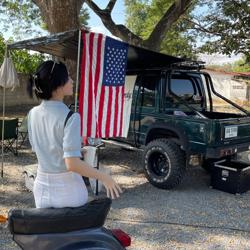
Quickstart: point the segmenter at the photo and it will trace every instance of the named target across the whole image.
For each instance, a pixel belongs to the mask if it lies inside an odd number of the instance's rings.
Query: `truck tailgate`
[[[216,141],[220,144],[237,144],[241,143],[250,142],[250,117],[243,117],[239,118],[234,118],[217,120],[216,122],[217,132],[219,132],[215,134],[220,135],[219,139],[218,136]]]

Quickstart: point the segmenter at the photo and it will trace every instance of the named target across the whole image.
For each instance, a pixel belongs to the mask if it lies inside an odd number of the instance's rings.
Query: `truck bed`
[[[202,111],[204,112],[200,112],[208,118],[211,119],[220,119],[235,118],[241,118],[246,117],[246,116],[239,114],[230,113],[214,112]]]

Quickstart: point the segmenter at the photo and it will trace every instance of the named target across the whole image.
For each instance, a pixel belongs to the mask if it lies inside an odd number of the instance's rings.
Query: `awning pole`
[[[76,113],[78,106],[77,108],[78,104],[77,106],[78,95],[79,81],[79,74],[80,62],[80,58],[81,42],[81,29],[79,29],[78,45],[77,63],[76,83],[75,94],[75,111]]]
[[[4,82],[3,93],[3,101],[2,106],[3,104],[2,122],[2,126],[1,143],[1,176],[3,179],[4,167],[4,138],[5,122],[5,106],[6,90],[6,82]],[[9,57],[8,56],[8,49],[6,45],[5,58]]]
[[[2,121],[2,131],[1,140],[2,138],[1,143],[1,177],[3,178],[4,158],[4,135],[5,119],[5,95],[6,95],[5,91],[5,87],[3,87],[3,111],[2,116],[3,114]]]

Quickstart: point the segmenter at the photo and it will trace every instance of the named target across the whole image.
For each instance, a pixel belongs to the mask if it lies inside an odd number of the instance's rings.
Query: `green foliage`
[[[39,54],[31,54],[26,50],[16,50],[12,52],[12,56],[17,72],[22,73],[27,73],[29,74],[35,72],[35,71],[39,64],[41,64],[45,59],[46,58],[45,55]]]
[[[11,30],[13,31],[13,37],[19,40],[25,37],[35,35],[37,36],[47,31],[47,24],[42,20],[40,11],[38,7],[34,3],[34,1],[30,0],[2,0],[0,3],[0,21],[4,32]],[[81,26],[87,27],[89,18],[89,13],[87,8],[81,8],[79,16],[79,21]]]
[[[250,7],[249,0],[193,0],[193,8],[189,8],[187,13],[180,18],[171,28],[167,33],[161,44],[161,51],[168,54],[193,58],[197,52],[205,52],[212,53],[216,52],[229,55],[234,54],[244,54],[247,63],[250,63]],[[35,5],[33,0],[0,0],[0,21],[4,31],[10,30],[14,31],[13,37],[18,38],[26,36],[31,34],[36,35],[43,30],[47,30],[47,25],[43,22],[38,7]],[[174,2],[174,0],[125,0],[126,12],[126,23],[128,28],[137,35],[143,39],[147,39],[157,23],[160,19]],[[86,26],[89,18],[89,14],[87,10],[82,8],[80,12],[79,18],[81,25]],[[41,29],[37,29],[38,25]]]
[[[147,3],[150,1],[142,0],[136,0],[138,1],[130,0],[125,0],[126,12],[126,23],[128,28],[137,35],[145,39],[147,36],[147,34],[145,38],[145,24],[147,20],[147,16],[150,9],[150,5]]]
[[[146,0],[125,0],[126,12],[126,24],[130,30],[143,39],[147,39],[160,19],[174,2],[173,0],[154,0],[150,1]],[[190,24],[183,19],[179,19],[172,27],[167,33],[161,44],[161,52],[171,55],[185,57],[195,59],[195,38],[188,31]],[[186,12],[186,16],[189,16],[190,14]]]
[[[13,30],[13,35],[18,39],[24,35],[29,36],[34,33],[36,34],[40,34],[42,30],[37,30],[37,26],[41,27],[43,23],[40,14],[38,7],[30,0],[4,0],[0,2],[0,20],[3,27],[3,31],[5,32],[9,30]]]
[[[0,21],[3,28],[3,32],[12,31],[12,36],[17,40],[24,39],[28,36],[37,36],[41,34],[47,29],[47,24],[43,22],[40,12],[39,8],[34,4],[32,0],[2,0],[0,3]],[[16,68],[18,72],[26,73],[30,73],[34,72],[38,65],[45,59],[44,55],[32,53],[32,54],[25,50],[12,50],[11,53]],[[85,8],[81,8],[79,16],[80,25],[87,28],[89,17],[89,11]],[[2,64],[5,52],[5,42],[3,36],[0,32],[0,64]],[[8,42],[13,42],[13,37]]]
[[[216,52],[228,55],[237,54],[241,53],[245,55],[247,63],[250,63],[250,7],[249,0],[216,0],[212,1],[206,0],[194,0],[192,8],[173,25],[162,42],[161,51],[168,54],[194,58],[194,53],[201,52],[215,53]],[[172,0],[125,0],[126,12],[126,24],[132,31],[143,39],[147,39],[157,23],[174,1]]]
[[[30,54],[28,51],[24,50],[13,50],[15,51],[11,51],[11,56],[15,65],[17,72],[22,73],[33,73],[37,67],[41,62],[45,60],[46,57],[44,55],[40,54]],[[0,33],[0,65],[1,65],[4,59],[5,52],[6,48],[6,41],[4,40],[2,35]]]
[[[5,49],[6,47],[4,39],[1,33],[0,34],[0,64],[2,64],[5,52]]]
[[[81,28],[82,27],[88,28],[88,21],[90,18],[90,16],[87,8],[82,8],[80,11],[79,20]]]
[[[167,9],[171,6],[174,1],[170,0],[166,1],[162,0],[153,0],[150,5],[147,5],[147,18],[146,16],[145,21],[143,24],[144,29],[142,29],[143,31],[142,36],[143,34],[143,38],[147,38],[153,30],[155,26],[163,15],[164,15]]]
[[[195,42],[193,37],[189,36],[189,34],[181,34],[183,33],[178,34],[178,33],[174,31],[174,32],[169,31],[166,37],[162,42],[161,48],[161,52],[170,55],[176,56],[193,59],[193,60],[197,59],[197,56],[195,50]]]
[[[246,63],[246,58],[245,58],[243,59],[242,59],[238,61],[233,64],[232,69],[235,72],[245,72],[250,73],[250,64]]]
[[[198,17],[199,21],[206,30],[207,41],[201,49],[210,53],[218,52],[229,55],[242,53],[246,56],[246,61],[250,64],[250,7],[249,0],[226,0],[228,1],[220,0],[215,1],[210,1],[214,3],[212,4],[210,3],[209,9],[206,8],[206,15],[202,17]],[[198,29],[200,35],[204,37],[204,29],[200,28],[202,29]],[[207,1],[203,2],[203,6],[207,6]]]

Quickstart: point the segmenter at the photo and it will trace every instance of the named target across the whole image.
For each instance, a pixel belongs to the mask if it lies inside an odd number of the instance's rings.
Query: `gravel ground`
[[[209,175],[199,167],[189,167],[186,175],[182,183],[175,190],[161,190],[150,185],[144,177],[140,164],[140,160],[141,156],[139,152],[130,152],[117,148],[107,147],[101,151],[100,159],[102,163],[110,169],[113,176],[123,188],[124,192],[120,198],[113,201],[112,207],[106,222],[106,227],[116,228],[120,228],[130,234],[132,238],[132,246],[128,249],[139,250],[191,249],[217,249],[221,250],[228,249],[250,249],[250,191],[240,195],[234,195],[209,188]],[[10,155],[6,155],[4,167],[4,179],[1,184],[0,195],[0,214],[6,214],[10,208],[17,207],[30,207],[34,206],[31,193],[26,190],[22,173],[25,166],[36,162],[35,156],[30,151],[29,147],[22,149],[17,157]],[[0,225],[0,250],[19,249],[17,245],[12,242],[10,235],[5,227]]]

